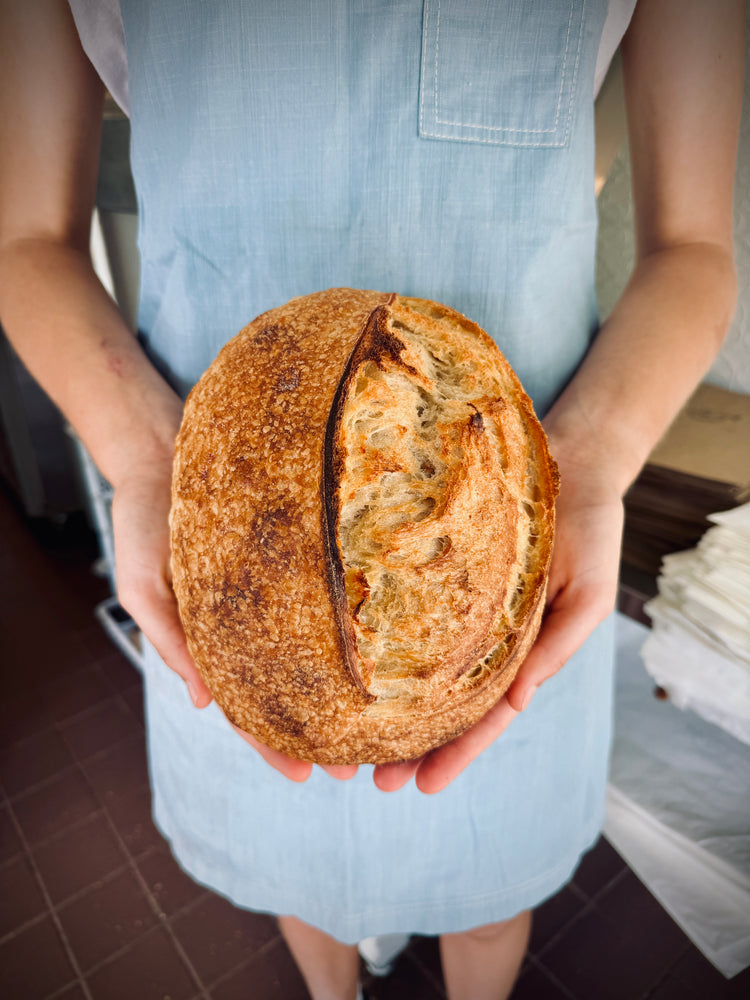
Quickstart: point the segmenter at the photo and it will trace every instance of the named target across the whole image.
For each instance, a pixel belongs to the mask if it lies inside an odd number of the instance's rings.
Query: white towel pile
[[[648,630],[639,623],[617,615],[617,677],[614,736],[604,832],[611,843],[709,961],[728,978],[750,966],[750,747],[695,713],[683,711],[670,701],[653,698],[653,679],[645,669],[640,655]]]
[[[644,663],[657,684],[666,690],[675,705],[691,709],[745,743],[750,744],[750,507],[749,503],[728,511],[710,515],[714,526],[708,529],[696,548],[666,556],[658,582],[659,594],[645,606],[653,621],[653,627],[642,649]]]

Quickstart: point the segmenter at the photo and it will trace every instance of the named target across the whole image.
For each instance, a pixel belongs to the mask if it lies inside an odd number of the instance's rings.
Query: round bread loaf
[[[505,692],[536,637],[542,616],[553,537],[557,471],[529,398],[491,337],[459,313],[434,302],[368,291],[333,289],[296,299],[257,318],[226,345],[188,397],[175,452],[171,522],[173,584],[191,654],[217,703],[232,722],[271,747],[317,763],[375,763],[414,758],[458,735],[479,719]]]

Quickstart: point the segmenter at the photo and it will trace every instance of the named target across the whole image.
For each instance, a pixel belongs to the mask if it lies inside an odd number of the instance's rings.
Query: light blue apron
[[[130,82],[133,169],[139,200],[142,263],[141,334],[152,359],[183,394],[196,381],[226,340],[259,313],[298,295],[340,284],[439,299],[467,314],[494,336],[543,414],[578,365],[598,324],[594,292],[593,73],[607,3],[602,0],[357,0],[288,0],[274,3],[122,0]],[[544,899],[564,884],[601,827],[610,738],[612,637],[609,621],[535,697],[529,710],[445,791],[429,798],[410,787],[389,796],[376,790],[367,766],[349,783],[337,782],[318,769],[304,786],[292,784],[268,767],[232,730],[216,706],[196,712],[182,684],[149,650],[146,667],[147,722],[155,818],[187,872],[244,908],[297,915],[347,942],[378,933],[454,931],[505,918]]]

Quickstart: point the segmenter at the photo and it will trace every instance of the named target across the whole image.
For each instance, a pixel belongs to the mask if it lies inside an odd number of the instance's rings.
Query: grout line
[[[78,767],[78,763],[75,759],[58,770],[53,774],[34,783],[21,791],[8,795],[7,800],[8,804],[20,802],[29,797],[36,792],[43,791],[59,778],[73,772]]]
[[[87,983],[89,977],[96,973],[122,956],[137,943],[157,933],[164,926],[160,923],[157,923],[130,941],[122,945],[104,957],[85,969],[81,974],[81,980]],[[61,992],[56,990],[55,993]]]
[[[52,904],[50,908],[53,912],[58,913],[73,904],[108,884],[129,870],[129,865],[125,861],[123,864],[103,874],[93,881],[57,902]],[[26,925],[21,925],[0,940],[0,944],[4,944],[6,940],[25,928]],[[35,923],[37,918],[26,923]]]
[[[532,954],[528,952],[527,957],[530,966],[534,968],[547,979],[553,983],[564,997],[568,1000],[578,1000],[578,998],[544,963],[540,961]]]
[[[33,928],[37,924],[41,923],[48,918],[50,914],[48,910],[44,910],[18,925],[0,938],[0,947],[10,942],[16,937],[22,933]]]
[[[87,984],[83,979],[80,966],[47,890],[44,880],[33,856],[28,842],[12,807],[9,805],[9,814],[16,828],[16,832],[24,847],[28,860],[41,891],[49,912],[50,916],[59,936],[66,954],[76,976],[77,976],[86,1000],[94,1000]]]
[[[628,865],[624,863],[624,867],[595,892],[590,898],[593,903],[600,899],[600,898],[620,881],[624,879],[630,874],[634,874]]]
[[[630,869],[626,866],[602,886],[591,896],[586,895],[577,885],[575,889],[582,895],[584,900],[583,904],[576,914],[559,928],[545,943],[542,947],[534,953],[535,957],[540,958],[556,945],[565,933],[585,916],[593,912],[599,912],[598,902],[603,896],[607,892],[628,875]]]
[[[263,945],[251,956],[242,960],[230,969],[222,973],[218,978],[211,982],[208,988],[209,993],[237,973],[251,966],[257,961],[265,957],[267,952],[271,951],[283,938],[280,932]]]
[[[200,991],[199,995],[205,1000],[211,1000],[210,995],[189,956],[176,935],[169,921],[161,909],[133,857],[119,830],[109,814],[105,809],[106,819],[121,849],[128,860],[129,866],[157,919],[157,927],[162,927],[167,934],[186,968]],[[96,791],[92,788],[96,796]]]
[[[57,1000],[57,998],[64,995],[72,987],[77,985],[85,992],[85,980],[81,977],[70,981],[44,997],[44,1000]]]
[[[573,893],[577,898],[578,902],[582,905],[589,903],[594,897],[588,895],[583,889],[572,881],[570,881],[563,887]],[[598,889],[594,896],[598,895]]]
[[[61,768],[54,773],[40,780],[18,792],[5,796],[8,804],[21,801],[29,797],[36,792],[43,791],[61,777],[68,775],[77,769],[81,770],[83,765],[87,766],[97,763],[113,751],[122,747],[128,740],[133,741],[137,738],[143,739],[144,735],[143,728],[139,724],[139,731],[128,734],[107,747],[80,758],[74,756],[70,763]],[[145,781],[144,786],[149,783]]]
[[[543,946],[534,953],[528,952],[529,956],[539,960],[554,947],[567,932],[571,928],[581,921],[583,917],[594,911],[598,910],[591,898],[580,910],[565,923],[547,940]]]
[[[651,996],[664,982],[673,977],[674,970],[679,962],[691,949],[695,947],[689,939],[682,949],[666,967],[662,971],[661,975],[649,988],[647,994],[644,995],[644,1000]],[[680,977],[674,977],[678,982]]]
[[[25,856],[23,848],[21,846],[14,854],[10,855],[1,861],[0,862],[0,876],[4,873],[5,869],[9,868]]]
[[[144,860],[159,852],[161,845],[151,845],[134,854],[129,849],[101,798],[76,761],[69,770],[77,769],[91,790],[96,801],[100,803],[99,808],[32,846],[25,835],[10,802],[5,804],[20,840],[21,848],[14,857],[0,865],[0,870],[8,864],[23,858],[29,863],[40,886],[47,910],[13,929],[0,940],[0,944],[6,944],[18,935],[46,919],[51,918],[63,942],[65,950],[77,977],[50,994],[47,1000],[51,1000],[75,984],[81,985],[87,1000],[93,1000],[83,975],[83,971],[76,958],[60,920],[59,911],[127,872],[133,874],[150,907],[157,917],[158,923],[84,971],[89,975],[122,955],[137,941],[162,928],[167,934],[200,991],[197,995],[201,1000],[210,1000],[210,996],[169,923],[172,919],[190,911],[204,899],[209,889],[167,917],[160,908],[138,868],[136,860]],[[56,903],[52,901],[40,870],[33,856],[33,851],[60,839],[71,832],[83,827],[95,817],[104,819],[124,857],[123,863]],[[93,756],[100,757],[107,754],[105,749]],[[147,782],[141,787],[148,788]]]
[[[54,717],[48,722],[36,728],[29,734],[11,741],[4,749],[9,749],[34,739],[46,732],[52,730],[63,736],[59,726],[83,720],[100,709],[105,703],[115,697],[120,699],[139,726],[141,721],[135,717],[130,707],[123,698],[123,693],[138,685],[142,685],[142,679],[139,675],[134,678],[133,684],[121,689],[107,674],[100,663],[112,654],[108,653],[84,663],[68,672],[65,676],[78,673],[88,673],[97,676],[104,682],[108,693],[94,703],[59,719]],[[56,694],[66,689],[61,677],[55,677],[42,684],[40,694],[53,702]],[[32,694],[30,690],[23,689],[16,693],[20,698]],[[113,652],[117,651],[113,645]]]
[[[178,918],[187,915],[199,906],[213,891],[196,882],[195,884],[204,890],[200,894],[170,914],[163,914],[163,920],[170,924]],[[139,861],[142,856],[138,855]]]
[[[100,807],[74,821],[37,841],[29,841],[30,847],[32,851],[49,846],[57,841],[62,839],[66,836],[77,831],[89,823],[94,819],[103,816],[104,809]],[[4,866],[6,862],[3,862],[0,868]]]
[[[102,874],[92,881],[56,902],[51,901],[48,910],[57,913],[104,886],[126,872],[132,872],[131,865],[127,857],[122,864]],[[43,911],[13,928],[0,938],[0,946],[4,945],[20,934],[46,919],[49,915],[48,911]],[[206,888],[202,893],[167,916],[161,909],[158,913],[161,922],[175,918],[189,912],[203,900],[210,890]],[[136,865],[151,858],[162,850],[161,845],[152,845],[131,856]],[[16,862],[21,859],[26,860],[26,853],[21,851],[12,859]],[[5,862],[0,867],[0,873],[5,865],[10,862]],[[104,815],[104,810],[99,811]]]
[[[670,972],[667,970],[663,970],[660,976],[647,990],[643,996],[643,1000],[649,1000],[660,987],[667,982],[670,977]]]

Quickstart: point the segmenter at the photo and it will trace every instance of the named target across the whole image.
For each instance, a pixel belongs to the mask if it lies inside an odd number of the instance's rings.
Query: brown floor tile
[[[17,934],[0,946],[0,986],[3,996],[17,1000],[40,1000],[75,979],[74,971],[51,918],[47,918]]]
[[[105,814],[101,811],[57,836],[34,848],[33,855],[50,897],[54,903],[58,903],[126,864],[127,860],[110,829]]]
[[[597,897],[597,904],[571,923],[543,954],[541,963],[580,1000],[600,1000],[604,995],[609,1000],[632,1000],[645,995],[656,986],[670,967],[689,944],[683,933],[629,871]]]
[[[137,683],[122,691],[121,696],[128,706],[134,717],[142,727],[145,726],[145,715],[144,694],[142,684],[139,678]]]
[[[26,691],[10,696],[4,696],[0,704],[0,747],[6,747],[55,725],[57,718],[54,705],[44,696],[43,691]]]
[[[194,982],[168,935],[160,927],[140,938],[131,946],[111,961],[101,966],[86,978],[93,1000],[164,1000],[188,1000],[198,992],[198,984]]]
[[[40,594],[44,596],[46,611],[60,617],[72,631],[81,631],[92,622],[92,608],[110,592],[108,582],[92,572],[93,563],[97,556],[96,540],[89,528],[84,513],[71,514],[61,525],[40,518],[29,522],[16,515],[14,524],[3,524],[17,536],[24,536],[12,547],[18,561],[17,577],[22,586],[32,584],[38,600]]]
[[[21,925],[46,911],[47,906],[29,861],[24,855],[0,867],[0,938]]]
[[[309,992],[283,940],[280,938],[248,964],[243,966],[211,989],[212,1000],[299,1000],[310,1000]]]
[[[108,804],[123,795],[137,791],[148,783],[147,759],[144,733],[139,732],[121,742],[101,755],[91,758],[80,765],[103,804]]]
[[[75,983],[61,993],[56,993],[53,1000],[88,1000],[82,988],[78,983]]]
[[[623,941],[623,934],[616,925],[612,925],[593,910],[589,910],[580,918],[569,925],[561,936],[545,953],[539,961],[546,968],[581,1000],[600,1000],[604,995],[609,999],[608,986],[612,971],[623,958],[626,947]],[[649,985],[653,985],[660,970],[655,970]],[[628,1000],[632,999],[628,992]]]
[[[397,958],[393,971],[388,977],[373,977],[366,973],[363,974],[363,981],[369,1000],[444,1000],[445,994],[442,989],[438,988],[434,983],[416,963],[407,952]]]
[[[106,810],[130,853],[136,856],[154,847],[165,845],[164,839],[154,824],[152,817],[150,788],[145,785],[127,794],[120,794],[106,802]]]
[[[598,841],[582,860],[572,879],[574,885],[591,898],[604,888],[626,868],[625,862],[604,837],[600,837]]]
[[[404,953],[410,957],[439,991],[443,991],[443,977],[438,938],[433,936],[413,935]]]
[[[59,729],[63,740],[74,756],[79,760],[84,760],[94,754],[111,748],[128,737],[132,737],[141,734],[141,726],[118,694],[100,703],[92,710],[60,725]]]
[[[89,655],[91,661],[99,663],[103,659],[110,656],[116,649],[115,645],[99,621],[92,618],[91,622],[77,632],[76,636],[81,642]]]
[[[596,899],[596,909],[611,921],[622,927],[626,933],[637,928],[639,936],[649,941],[658,942],[665,968],[689,947],[689,940],[678,925],[656,900],[632,871],[626,870],[623,876],[619,878]]]
[[[147,931],[157,920],[135,876],[128,870],[103,883],[97,883],[91,890],[68,904],[61,906],[58,912],[61,923],[79,963],[84,972]]]
[[[33,598],[35,592],[33,582],[18,577],[18,565],[23,561],[24,557],[0,547],[0,599],[7,600]],[[0,546],[3,546],[8,533],[2,530],[2,524],[0,520]]]
[[[12,797],[55,775],[74,762],[69,750],[60,736],[54,729],[46,729],[30,737],[0,749],[0,779],[8,797]]]
[[[43,692],[54,713],[55,720],[58,725],[79,714],[94,708],[111,697],[113,693],[112,687],[102,672],[94,665],[84,665],[68,671],[46,687]]]
[[[0,624],[5,633],[2,652],[4,665],[4,692],[6,696],[26,692],[35,692],[87,664],[89,657],[82,643],[71,634],[69,624],[50,621],[46,610],[36,610],[33,614],[27,609],[27,615],[31,620],[23,628],[17,619],[11,630],[7,617]],[[12,609],[5,609],[6,616],[14,613]]]
[[[117,692],[123,692],[141,684],[141,675],[136,667],[112,644],[110,639],[110,649],[108,653],[97,661],[97,665]]]
[[[574,995],[553,982],[542,968],[529,964],[523,971],[512,994],[512,1000],[569,1000]]]
[[[16,828],[7,805],[5,805],[0,808],[0,863],[4,862],[14,857],[24,849],[17,833]]]
[[[648,1000],[719,1000],[725,995],[721,992],[707,994],[697,991],[691,986],[667,974],[648,995]]]
[[[703,998],[721,998],[721,1000],[746,1000],[750,995],[750,967],[728,980],[695,948],[691,946],[670,970],[670,976],[684,991],[685,1000],[693,1000],[698,997]]]
[[[86,780],[77,768],[71,768],[14,801],[12,806],[24,834],[32,845],[60,831],[94,813],[100,807]]]
[[[210,893],[186,912],[178,915],[171,921],[174,932],[189,955],[200,977],[209,984],[227,973],[240,963],[249,959],[264,945],[278,934],[276,922],[271,918],[237,908],[220,896]]]
[[[93,561],[87,560],[77,565],[64,566],[64,585],[54,596],[54,605],[65,619],[74,636],[80,637],[82,632],[95,622],[94,610],[97,604],[112,595],[107,581],[96,576],[92,570]]]
[[[587,903],[587,899],[575,885],[571,884],[565,887],[545,902],[534,911],[530,947],[531,953],[538,953],[576,916],[580,913]]]
[[[136,864],[158,906],[161,913],[170,916],[205,893],[206,889],[197,883],[177,864],[166,845],[140,858]]]

